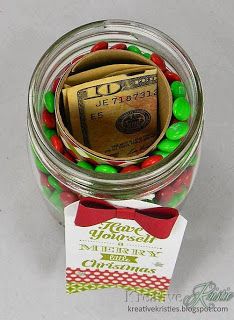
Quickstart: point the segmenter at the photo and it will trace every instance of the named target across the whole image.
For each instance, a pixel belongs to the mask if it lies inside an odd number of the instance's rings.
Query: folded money
[[[72,135],[78,142],[95,151],[113,157],[130,157],[135,156],[146,150],[155,140],[158,134],[157,129],[157,69],[153,68],[142,73],[129,76],[125,74],[109,77],[77,85],[63,90],[63,94],[67,96],[67,102],[69,110]]]

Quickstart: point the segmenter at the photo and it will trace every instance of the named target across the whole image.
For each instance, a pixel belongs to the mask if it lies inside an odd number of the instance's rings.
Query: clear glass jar
[[[88,24],[75,29],[63,36],[52,45],[42,57],[36,67],[31,80],[29,91],[28,126],[29,140],[31,158],[37,181],[51,209],[55,213],[59,220],[63,222],[63,206],[84,196],[89,196],[106,199],[142,199],[160,204],[160,205],[176,207],[185,199],[192,185],[197,170],[199,159],[199,149],[203,126],[203,101],[202,90],[198,74],[193,64],[188,56],[180,46],[165,34],[151,27],[137,22],[118,20],[106,20]],[[134,173],[126,174],[110,174],[98,173],[80,168],[55,151],[43,132],[41,122],[41,113],[43,106],[43,97],[45,92],[50,89],[55,78],[61,76],[66,68],[74,58],[89,52],[91,47],[96,43],[103,40],[111,44],[122,43],[135,45],[145,52],[156,52],[164,58],[168,66],[179,74],[186,87],[187,93],[192,109],[189,132],[175,151],[157,164]],[[48,176],[54,186],[48,185]],[[66,197],[61,202],[61,192]]]

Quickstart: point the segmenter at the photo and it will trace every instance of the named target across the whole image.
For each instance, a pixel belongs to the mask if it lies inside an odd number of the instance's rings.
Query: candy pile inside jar
[[[142,151],[151,150],[146,154],[142,153],[144,156],[136,158],[139,154],[127,161],[122,157],[121,159],[115,158],[105,154],[100,156],[100,152],[93,151],[94,156],[88,153],[83,137],[82,143],[77,143],[82,147],[76,148],[73,139],[71,132],[73,118],[65,115],[68,108],[71,116],[71,105],[73,100],[69,101],[69,108],[64,106],[67,102],[67,97],[72,97],[73,93],[77,94],[76,86],[80,86],[79,90],[85,88],[79,82],[71,85],[73,79],[76,79],[76,75],[83,73],[84,77],[87,76],[87,70],[82,70],[76,74],[71,72],[77,64],[81,62],[88,55],[80,56],[74,59],[68,67],[69,71],[64,79],[62,74],[54,80],[50,90],[44,94],[44,108],[42,109],[41,120],[44,134],[56,151],[62,154],[66,159],[75,163],[77,167],[101,173],[114,174],[129,174],[146,168],[156,164],[176,150],[182,140],[187,134],[189,130],[189,122],[191,114],[191,107],[186,95],[186,89],[179,75],[169,69],[166,65],[165,61],[156,53],[144,53],[137,46],[119,43],[109,47],[108,42],[102,41],[94,45],[91,49],[91,54],[100,51],[115,51],[116,53],[122,51],[130,52],[149,60],[151,65],[155,65],[156,69],[149,66],[148,67],[136,64],[127,66],[120,61],[122,70],[108,70],[109,74],[105,77],[121,77],[123,71],[127,68],[130,74],[129,81],[135,76],[139,77],[138,73],[142,72],[147,75],[147,79],[152,79],[155,74],[162,83],[162,79],[166,79],[172,98],[171,113],[169,109],[162,115],[165,119],[163,128],[157,128],[158,131],[155,137],[156,144],[152,143],[141,150]],[[43,165],[34,153],[36,167],[37,166],[41,176],[41,185],[43,192],[46,196],[57,208],[61,209],[65,206],[81,198],[81,196],[73,192],[52,176]],[[197,155],[195,154],[188,167],[175,181],[157,192],[153,201],[159,204],[174,207],[182,201],[188,191],[192,179],[193,167],[196,163]],[[70,141],[66,141],[57,123],[57,117],[55,117],[56,105],[55,97],[57,93],[60,103],[62,96],[63,104],[63,111],[61,117],[61,122],[66,124],[66,132],[72,137]],[[126,130],[125,123],[129,123],[129,119],[121,117],[121,121],[119,123],[120,131]],[[149,121],[147,117],[148,111],[144,110],[146,112],[141,111],[139,117],[144,116],[144,126]],[[153,94],[149,93],[150,103],[152,104],[153,95],[160,93],[160,87],[156,87]],[[107,66],[98,67],[102,72]],[[132,116],[132,111],[128,111],[124,113]],[[161,133],[160,141],[156,140]],[[70,83],[65,80],[70,78]],[[62,92],[57,92],[59,87]],[[118,80],[123,82],[125,78]],[[94,81],[99,81],[99,79],[94,79]],[[149,81],[148,85],[153,85]],[[79,126],[84,125],[79,122]],[[148,133],[148,136],[153,136]],[[82,113],[80,117],[82,120]]]

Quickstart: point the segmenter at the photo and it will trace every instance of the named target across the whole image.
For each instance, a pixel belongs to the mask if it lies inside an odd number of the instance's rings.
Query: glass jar
[[[64,206],[84,196],[115,200],[122,199],[140,199],[157,203],[161,205],[175,207],[182,203],[191,188],[198,166],[200,144],[203,126],[203,101],[202,90],[198,74],[189,57],[179,45],[165,34],[151,27],[137,22],[118,20],[106,20],[88,24],[75,29],[64,35],[51,46],[42,57],[36,67],[31,80],[29,91],[28,126],[30,152],[34,170],[39,186],[51,209],[62,223],[63,219],[63,210]],[[190,124],[190,130],[176,150],[157,164],[136,172],[125,174],[107,174],[94,172],[79,168],[73,163],[54,150],[43,131],[41,123],[41,116],[43,105],[43,97],[45,92],[50,89],[54,80],[62,75],[71,62],[78,56],[88,53],[93,45],[100,41],[106,41],[111,45],[122,43],[134,45],[147,53],[155,52],[165,59],[167,66],[179,74],[186,87],[188,99],[192,108]]]

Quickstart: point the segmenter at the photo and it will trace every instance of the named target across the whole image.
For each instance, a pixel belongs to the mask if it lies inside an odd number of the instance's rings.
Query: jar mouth
[[[101,183],[115,186],[135,184],[139,186],[146,182],[166,174],[166,172],[171,172],[186,153],[200,134],[203,121],[203,98],[202,89],[198,73],[193,63],[185,51],[172,39],[164,33],[154,28],[144,24],[132,21],[124,20],[103,20],[94,22],[78,27],[67,33],[57,40],[44,54],[39,61],[33,73],[29,88],[28,102],[29,106],[28,111],[28,130],[30,138],[38,154],[42,161],[46,161],[50,170],[59,173],[63,176],[72,177],[73,182],[79,184],[80,181],[89,186],[95,183]],[[148,38],[147,45],[144,42],[144,47],[152,51],[157,51],[167,61],[170,56],[170,52],[177,56],[169,63],[177,70],[178,61],[183,67],[182,78],[189,79],[191,90],[190,97],[196,109],[196,113],[190,127],[190,131],[175,151],[158,163],[150,167],[128,174],[107,174],[84,170],[66,159],[52,148],[51,145],[44,135],[38,118],[36,108],[38,108],[42,98],[43,92],[42,88],[48,90],[48,85],[47,81],[59,64],[55,57],[61,56],[68,41],[71,47],[80,42],[79,50],[84,51],[89,41],[89,46],[97,42],[98,37],[105,39],[111,35],[115,42],[119,41],[140,41],[144,38]],[[162,45],[167,46],[167,55],[160,51]],[[155,48],[156,43],[160,46]]]

